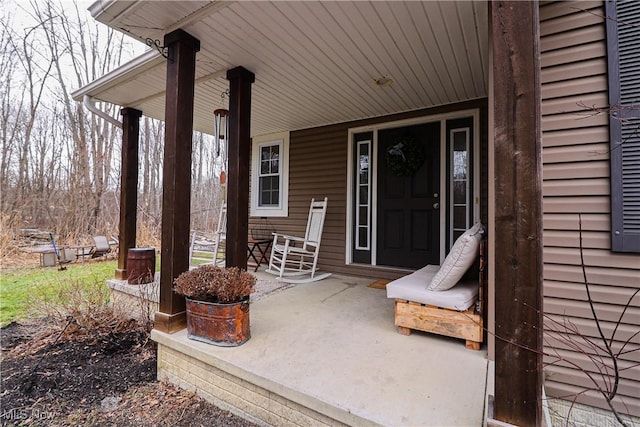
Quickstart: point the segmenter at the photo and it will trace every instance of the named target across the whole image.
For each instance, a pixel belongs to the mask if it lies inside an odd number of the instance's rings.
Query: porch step
[[[341,408],[323,401],[319,398],[298,391],[228,362],[212,354],[212,346],[187,339],[186,330],[171,335],[153,329],[151,338],[158,343],[158,380],[166,379],[170,382],[195,393],[210,402],[218,406],[259,425],[284,426],[374,426],[379,424],[355,415],[345,408]],[[234,351],[240,348],[226,350]]]

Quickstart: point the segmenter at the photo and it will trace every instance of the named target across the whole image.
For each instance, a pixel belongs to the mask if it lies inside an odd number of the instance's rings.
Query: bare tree
[[[61,116],[72,143],[67,150],[68,157],[71,161],[68,179],[74,191],[67,193],[69,212],[64,216],[68,219],[66,232],[79,231],[89,233],[108,232],[102,229],[101,214],[109,189],[114,161],[114,152],[121,130],[101,118],[86,112],[83,106],[71,99],[69,88],[83,86],[121,63],[125,37],[94,22],[89,22],[80,12],[76,3],[56,3],[52,0],[44,2],[31,2],[34,17],[43,24],[43,36],[53,64],[56,85],[54,96],[63,107]],[[114,106],[106,106],[113,117],[118,113]]]
[[[1,73],[6,84],[3,96],[3,131],[3,153],[7,154],[3,159],[2,169],[4,178],[8,178],[10,164],[12,160],[18,164],[15,179],[15,191],[9,208],[11,212],[17,212],[19,206],[25,199],[31,186],[29,175],[28,162],[29,148],[38,110],[41,105],[47,82],[54,62],[41,56],[36,32],[45,22],[25,30],[24,34],[19,34],[8,25],[11,17],[2,20],[3,26],[3,52],[15,61],[7,61],[12,63],[3,67]],[[17,98],[11,95],[11,91],[16,87],[20,88],[18,97],[20,101],[17,108],[13,107],[13,101]],[[8,190],[7,183],[3,178],[3,193]],[[22,79],[16,83],[17,75]]]
[[[23,29],[11,19],[10,8],[3,8],[0,26],[0,48],[4,57],[18,60],[0,61],[0,172],[1,212],[14,214],[24,227],[50,227],[62,238],[80,238],[93,234],[117,234],[119,211],[120,152],[121,129],[93,114],[71,98],[70,89],[81,87],[117,67],[134,50],[124,36],[90,19],[75,2],[56,0],[31,0],[15,5],[33,22]],[[161,215],[164,123],[145,117],[140,142],[140,193],[138,210],[140,227],[159,237]],[[210,138],[202,134],[194,133],[193,171],[194,228],[214,229],[223,193],[212,166],[215,162]],[[103,104],[97,106],[119,120],[118,106]]]
[[[18,129],[15,125],[16,121],[14,117],[19,114],[20,108],[16,109],[13,100],[13,87],[11,80],[15,67],[15,61],[0,61],[0,176],[0,206],[4,212],[7,206],[7,193],[10,187],[9,184],[11,178],[9,166],[15,149],[15,137]],[[9,57],[15,53],[11,43],[11,32],[9,16],[5,17],[3,16],[1,20],[2,24],[0,28],[0,52],[4,58]]]

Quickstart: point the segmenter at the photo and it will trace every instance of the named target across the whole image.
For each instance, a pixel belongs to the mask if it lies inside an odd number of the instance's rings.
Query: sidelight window
[[[356,196],[356,250],[370,250],[370,234],[371,198],[371,170],[370,166],[371,150],[371,141],[361,141],[357,143],[357,153]]]
[[[450,151],[449,155],[450,161],[450,203],[449,210],[450,216],[449,220],[451,225],[449,239],[450,245],[471,226],[471,195],[472,189],[470,185],[470,173],[471,169],[470,158],[470,128],[450,129]]]

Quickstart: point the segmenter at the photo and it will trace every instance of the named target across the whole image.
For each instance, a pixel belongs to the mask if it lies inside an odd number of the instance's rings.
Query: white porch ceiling
[[[488,69],[487,1],[430,1],[426,2],[368,1],[223,2],[195,1],[117,1],[101,0],[91,6],[90,11],[97,20],[137,38],[162,40],[166,33],[181,28],[201,41],[201,49],[197,57],[194,129],[212,134],[212,111],[227,105],[220,95],[228,87],[225,71],[240,65],[256,74],[252,91],[251,136],[286,130],[293,130],[417,109],[486,96]],[[163,57],[149,53],[75,92],[74,97],[79,100],[86,94],[98,100],[142,110],[146,116],[163,119],[166,63]],[[376,86],[375,79],[386,76],[394,80],[390,87]]]

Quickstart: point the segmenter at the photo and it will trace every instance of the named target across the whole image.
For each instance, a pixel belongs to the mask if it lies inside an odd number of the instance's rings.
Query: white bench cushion
[[[431,282],[431,281],[440,268],[438,265],[428,265],[414,272],[391,282],[386,286],[387,296],[389,298],[406,300],[448,309],[460,311],[464,311],[474,304],[477,298],[479,285],[477,281],[466,281],[460,282],[450,289],[443,291],[430,291],[425,289],[425,285]]]

